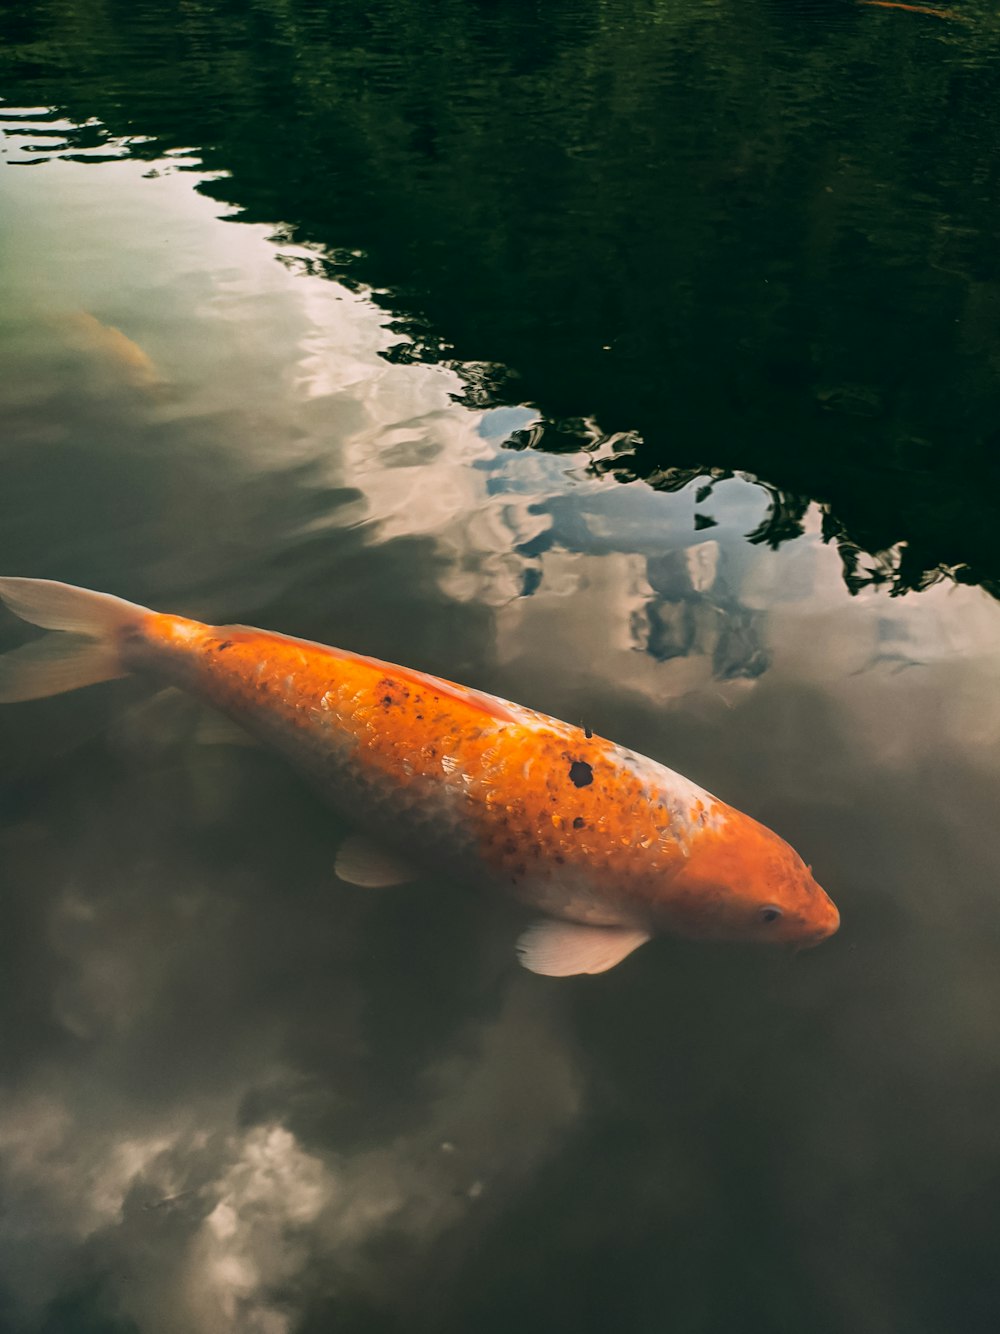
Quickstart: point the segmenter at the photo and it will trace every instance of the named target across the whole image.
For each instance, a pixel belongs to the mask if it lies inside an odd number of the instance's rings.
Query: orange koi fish
[[[284,756],[320,789],[333,807],[365,831],[342,846],[336,868],[341,879],[364,886],[389,885],[415,877],[415,866],[502,888],[545,915],[518,940],[519,961],[534,972],[556,976],[607,971],[657,932],[707,939],[815,944],[838,930],[839,913],[797,854],[778,835],[656,762],[601,737],[508,701],[413,670],[281,634],[237,626],[214,627],[176,615],[159,614],[115,597],[45,580],[0,578],[0,598],[21,618],[61,634],[48,635],[0,657],[0,703],[38,698],[137,672],[204,698]]]
[[[151,397],[160,397],[169,387],[150,356],[135,342],[115,326],[104,324],[89,312],[81,310],[63,317],[61,322],[87,350],[95,354],[116,370],[123,380],[133,388]]]

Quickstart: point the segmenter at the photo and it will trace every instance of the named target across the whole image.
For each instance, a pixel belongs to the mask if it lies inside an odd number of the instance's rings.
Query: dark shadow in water
[[[659,487],[743,470],[770,486],[776,504],[763,542],[793,538],[806,502],[823,503],[828,537],[840,543],[849,586],[883,582],[901,592],[945,574],[1000,590],[1000,540],[994,518],[1000,403],[999,153],[992,114],[998,101],[995,17],[968,5],[962,25],[838,4],[708,9],[697,3],[436,3],[288,3],[118,4],[103,8],[52,0],[8,8],[0,69],[11,102],[58,106],[91,125],[37,144],[38,156],[109,152],[150,158],[193,145],[202,166],[225,175],[200,187],[236,208],[235,219],[279,224],[275,239],[314,247],[315,259],[286,261],[373,290],[405,337],[390,357],[456,362],[475,402],[534,401],[545,419],[524,445],[559,449],[628,431],[594,466]]]

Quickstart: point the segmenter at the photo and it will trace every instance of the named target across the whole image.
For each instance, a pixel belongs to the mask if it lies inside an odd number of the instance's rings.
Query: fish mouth
[[[796,952],[799,950],[812,948],[836,933],[840,925],[840,916],[839,911],[834,903],[828,899],[826,919],[822,923],[803,935],[796,943]]]

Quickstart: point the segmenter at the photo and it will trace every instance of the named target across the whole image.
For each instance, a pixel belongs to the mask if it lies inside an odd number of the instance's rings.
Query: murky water
[[[970,3],[953,18],[839,5],[514,4],[152,3],[110,7],[50,0],[0,14],[0,571],[69,580],[205,619],[257,624],[432,670],[594,727],[667,763],[774,827],[800,849],[843,912],[839,936],[803,955],[655,941],[606,976],[558,981],[523,973],[512,951],[525,914],[467,884],[361,891],[338,883],[331,868],[344,830],[276,759],[223,733],[180,698],[125,681],[0,712],[0,1329],[17,1334],[281,1334],[405,1330],[972,1334],[996,1328],[1000,1219],[1000,690],[1000,537],[994,507],[1000,377],[996,17]],[[3,648],[29,634],[5,613]]]

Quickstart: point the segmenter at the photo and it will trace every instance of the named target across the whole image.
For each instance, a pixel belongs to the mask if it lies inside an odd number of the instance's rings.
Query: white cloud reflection
[[[557,1010],[539,1003],[530,979],[517,977],[506,989],[502,1008],[493,1020],[464,1026],[457,1044],[433,1058],[423,1077],[433,1093],[426,1116],[403,1134],[347,1155],[307,1146],[285,1125],[271,1120],[237,1130],[232,1099],[196,1100],[172,1111],[146,1114],[146,1133],[136,1136],[136,1109],[96,1086],[90,1099],[68,1071],[44,1093],[27,1091],[0,1111],[6,1214],[4,1276],[26,1313],[44,1304],[82,1246],[99,1270],[106,1264],[142,1278],[119,1295],[120,1309],[150,1334],[284,1334],[295,1325],[286,1296],[314,1271],[317,1256],[324,1256],[318,1292],[348,1274],[351,1285],[385,1300],[386,1277],[371,1244],[383,1235],[406,1240],[407,1259],[394,1273],[403,1291],[420,1256],[458,1225],[469,1247],[486,1220],[507,1200],[575,1118],[579,1105],[579,1075]]]

